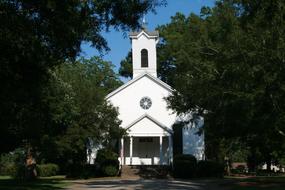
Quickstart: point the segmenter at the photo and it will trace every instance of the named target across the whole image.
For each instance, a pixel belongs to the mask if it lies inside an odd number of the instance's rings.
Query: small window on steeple
[[[141,67],[148,67],[148,51],[146,49],[142,49],[141,52]]]

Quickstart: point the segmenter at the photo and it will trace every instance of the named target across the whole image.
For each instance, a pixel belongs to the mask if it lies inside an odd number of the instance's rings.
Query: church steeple
[[[158,31],[149,32],[147,29],[146,24],[145,18],[143,18],[142,27],[141,31],[135,32],[131,32],[129,36],[132,42],[132,56],[133,64],[132,62],[133,68],[133,78],[147,72],[148,73],[156,77],[157,77],[157,64],[156,45],[158,42],[159,36]]]

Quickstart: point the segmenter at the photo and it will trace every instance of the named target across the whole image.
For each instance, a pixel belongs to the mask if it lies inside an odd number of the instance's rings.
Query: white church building
[[[186,118],[183,116],[178,116],[173,110],[169,109],[165,98],[172,94],[174,90],[172,87],[160,80],[157,76],[157,62],[156,45],[159,39],[159,35],[157,31],[151,32],[143,29],[138,32],[133,32],[129,35],[132,43],[133,77],[132,79],[106,96],[106,100],[111,104],[118,109],[119,114],[119,118],[122,122],[121,127],[127,130],[127,135],[120,140],[120,155],[119,160],[121,165],[166,165],[171,164],[173,157],[173,132],[172,125]],[[204,159],[204,135],[198,135],[197,133],[203,124],[203,118],[200,118],[198,122],[189,123],[183,127],[182,134],[182,138],[183,154],[192,154],[199,160]],[[190,113],[185,117],[191,117]]]

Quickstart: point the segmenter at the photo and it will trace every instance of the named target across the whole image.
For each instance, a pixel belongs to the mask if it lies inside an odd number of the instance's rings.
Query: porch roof
[[[137,119],[128,125],[127,124],[126,129],[130,129],[131,128],[135,125],[141,121],[146,118],[153,122],[154,123],[159,127],[169,134],[173,134],[173,133],[172,129],[169,128],[162,123],[158,121],[158,120],[147,114],[145,114],[141,116]]]

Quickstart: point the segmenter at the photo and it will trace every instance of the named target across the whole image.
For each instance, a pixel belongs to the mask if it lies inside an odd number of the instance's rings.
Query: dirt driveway
[[[135,179],[129,180],[123,179],[117,178],[119,179],[102,179],[86,180],[82,180],[74,181],[72,186],[68,190],[89,190],[93,189],[104,190],[137,190],[144,189],[149,190],[147,189],[158,190],[212,190],[222,190],[220,186],[217,185],[217,182],[204,180],[197,180],[193,181],[189,180],[182,180],[160,179],[155,179],[151,180],[147,179]]]

